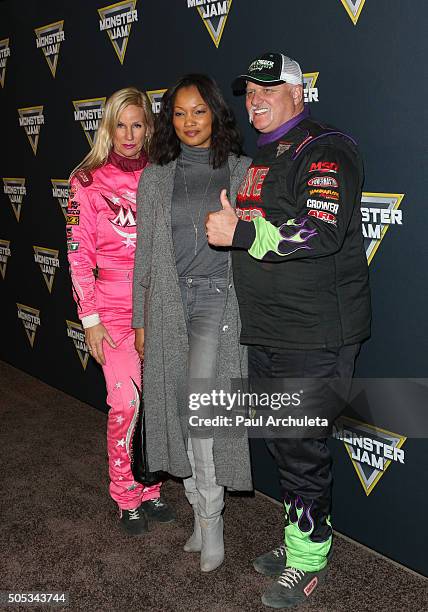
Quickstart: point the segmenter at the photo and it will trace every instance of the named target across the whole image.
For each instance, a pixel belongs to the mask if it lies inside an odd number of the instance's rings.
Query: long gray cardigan
[[[163,166],[150,165],[142,172],[137,195],[137,246],[135,260],[133,295],[133,327],[145,327],[144,388],[145,414],[148,462],[150,470],[163,470],[175,476],[186,478],[192,474],[187,455],[185,437],[180,420],[187,400],[182,391],[187,372],[188,337],[173,248],[171,224],[171,203],[176,165],[175,161]],[[232,427],[214,428],[213,451],[217,484],[237,490],[252,490],[252,483],[247,434]],[[231,264],[229,256],[229,278],[226,305],[219,330],[220,338],[217,362],[217,388],[227,390],[232,378],[247,377],[246,350],[239,342],[240,324],[237,300],[233,285]],[[235,201],[237,191],[250,163],[250,158],[229,156],[231,202]]]

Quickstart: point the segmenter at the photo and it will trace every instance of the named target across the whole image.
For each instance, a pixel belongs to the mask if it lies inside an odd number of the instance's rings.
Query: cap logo
[[[269,60],[255,60],[249,67],[248,71],[260,71],[264,69],[270,69],[274,67],[274,62]]]

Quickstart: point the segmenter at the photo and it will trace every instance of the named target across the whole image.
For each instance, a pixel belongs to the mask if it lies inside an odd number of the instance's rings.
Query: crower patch
[[[69,183],[67,179],[51,179],[52,189],[52,196],[57,199],[65,219],[67,213],[68,201],[70,194]]]
[[[106,100],[106,96],[105,97],[97,98],[73,101],[74,109],[74,119],[80,123],[86,137],[91,148],[93,147],[99,126],[99,123],[102,118]]]
[[[209,33],[212,40],[218,49],[232,4],[232,0],[187,0],[187,8],[196,8],[202,20]]]
[[[19,125],[24,128],[33,151],[34,155],[36,155],[37,151],[41,127],[44,123],[43,106],[33,106],[35,107],[30,107],[18,109],[19,121]]]
[[[25,178],[3,178],[4,188],[4,192],[9,198],[14,213],[17,221],[19,222],[20,218],[23,201],[23,199],[26,194],[26,188],[25,184],[26,180]]]
[[[392,462],[405,464],[405,453],[401,448],[406,440],[406,437],[348,417],[341,416],[336,423],[334,436],[343,442],[363,488],[367,496],[371,493]]]
[[[40,310],[18,303],[17,304],[17,314],[18,318],[22,321],[26,334],[32,348],[33,348],[35,339],[36,333],[41,323],[40,318]]]
[[[4,39],[0,40],[0,83],[2,88],[4,88],[6,71],[7,61],[10,55],[10,48],[9,43],[10,39],[8,37]]]
[[[89,356],[88,348],[85,341],[85,336],[83,328],[81,324],[73,321],[66,320],[67,330],[67,336],[72,340],[74,345],[81,364],[83,369],[86,370],[87,365]]]
[[[124,62],[126,51],[131,30],[132,24],[138,21],[138,12],[136,8],[136,0],[126,0],[98,9],[100,19],[99,24],[100,31],[106,31],[118,58],[121,64]]]
[[[59,267],[58,250],[51,249],[39,246],[33,246],[34,254],[34,259],[37,264],[39,264],[42,274],[49,292],[51,293],[56,271]]]
[[[6,272],[8,260],[11,255],[10,245],[10,241],[6,240],[0,239],[0,273],[3,280],[5,279]]]
[[[366,0],[341,0],[341,4],[342,3],[349,16],[354,24],[356,25],[363,9]]]
[[[391,225],[402,225],[403,221],[402,211],[399,208],[403,199],[405,194],[363,192],[361,202],[362,224],[364,243],[368,263],[370,264],[388,230]]]
[[[315,86],[319,76],[319,72],[311,72],[309,73],[304,73],[303,76],[304,96],[304,100],[306,103],[317,102],[319,101],[318,91],[318,87]]]
[[[158,114],[160,110],[162,97],[167,90],[168,89],[160,89],[156,90],[152,90],[146,91],[146,93],[152,105],[152,109],[154,114]]]
[[[64,19],[51,24],[34,29],[36,36],[36,46],[42,50],[53,77],[55,78],[61,43],[65,40],[64,25]]]

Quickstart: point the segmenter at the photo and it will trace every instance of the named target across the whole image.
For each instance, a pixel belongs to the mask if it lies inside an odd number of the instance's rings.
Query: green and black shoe
[[[277,581],[272,584],[265,592],[262,597],[262,603],[269,607],[277,609],[283,609],[292,607],[302,603],[309,597],[324,579],[326,574],[326,568],[319,571],[309,572],[296,568],[290,567],[286,567]]]

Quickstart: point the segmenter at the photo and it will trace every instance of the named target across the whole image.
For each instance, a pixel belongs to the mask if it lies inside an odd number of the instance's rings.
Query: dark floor
[[[139,538],[130,538],[120,531],[114,503],[108,497],[105,435],[106,415],[5,364],[0,362],[1,395],[0,400],[0,455],[1,493],[0,590],[27,591],[67,591],[71,594],[68,610],[161,612],[174,611],[267,611],[260,603],[260,595],[270,581],[252,571],[250,559],[280,542],[282,515],[280,507],[261,496],[228,498],[225,516],[226,561],[220,570],[203,576],[198,569],[198,555],[182,552],[182,546],[191,529],[192,514],[179,483],[170,481],[164,485],[165,496],[177,508],[178,520],[175,524],[153,526],[151,533]],[[393,610],[419,612],[428,611],[428,582],[342,539],[337,536],[327,582],[300,610],[318,612],[389,612]]]

